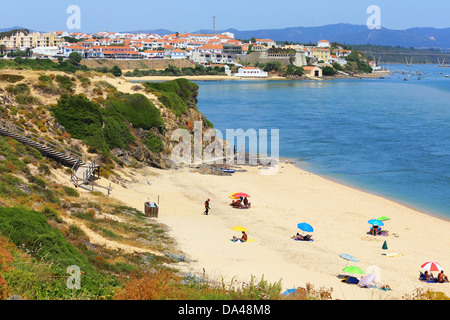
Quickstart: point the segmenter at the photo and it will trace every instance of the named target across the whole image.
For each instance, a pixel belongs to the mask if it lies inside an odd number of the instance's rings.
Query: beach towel
[[[389,288],[385,288],[377,287],[379,290],[384,291],[391,291],[391,289]]]
[[[389,253],[385,255],[388,257],[396,257],[403,256],[403,254],[399,253]]]
[[[296,241],[305,242],[309,242],[307,241],[312,242],[315,240],[313,239],[307,240],[293,239]]]

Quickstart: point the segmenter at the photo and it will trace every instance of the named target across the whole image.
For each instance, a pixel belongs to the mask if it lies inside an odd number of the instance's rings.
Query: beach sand
[[[155,219],[169,227],[171,236],[176,239],[179,248],[191,262],[180,267],[180,270],[205,275],[209,280],[227,283],[249,281],[253,275],[257,280],[263,278],[272,283],[281,281],[284,290],[311,283],[315,288],[333,288],[332,298],[349,300],[368,299],[378,300],[401,299],[406,295],[412,296],[416,288],[427,288],[450,295],[450,284],[426,284],[418,280],[421,265],[428,261],[437,261],[450,274],[449,238],[450,222],[420,212],[392,201],[342,185],[302,170],[290,162],[281,162],[277,175],[261,175],[261,167],[243,166],[230,176],[203,174],[189,168],[174,170],[161,170],[153,168],[140,169],[133,171],[134,182],[124,187],[113,184],[111,197],[116,198],[131,206],[144,211],[144,201],[159,201],[159,217]],[[355,265],[369,273],[378,271],[382,284],[388,284],[393,291],[362,288],[341,282],[339,275],[346,274],[341,270],[347,265]],[[368,220],[382,216],[390,217],[384,228],[390,231],[389,236],[372,236],[367,234],[370,227]],[[245,192],[251,195],[251,209],[232,209],[228,196],[234,192]],[[299,222],[306,222],[314,226],[313,242],[296,241],[290,238],[298,232],[304,233],[297,228]],[[254,241],[243,243],[233,243],[230,239],[241,234],[231,229],[236,226],[244,226],[248,231],[248,237]],[[343,252],[358,258],[360,262],[350,262],[339,257]],[[211,198],[210,215],[204,215],[204,200]],[[398,253],[400,256],[388,257],[382,253]],[[381,249],[385,240],[389,250]]]

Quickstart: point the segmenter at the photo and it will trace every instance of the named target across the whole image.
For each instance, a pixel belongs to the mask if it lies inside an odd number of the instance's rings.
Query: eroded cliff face
[[[1,73],[17,76],[12,82],[9,76],[0,80],[0,110],[2,119],[8,121],[34,133],[47,137],[83,152],[91,159],[102,154],[103,158],[108,154],[118,163],[134,167],[149,166],[165,169],[172,168],[174,164],[171,159],[172,148],[180,142],[171,140],[173,132],[178,129],[185,129],[193,136],[195,122],[200,122],[203,131],[212,126],[199,111],[197,107],[198,85],[185,79],[174,80],[151,86],[141,83],[132,83],[122,78],[116,78],[100,74],[96,72],[78,72],[72,75],[60,72],[20,70],[2,70]],[[157,126],[139,126],[127,117],[122,117],[120,123],[121,129],[132,136],[134,141],[119,146],[108,143],[105,125],[106,121],[100,121],[98,138],[89,140],[74,131],[72,126],[68,125],[67,119],[55,117],[54,106],[59,106],[63,95],[78,96],[95,104],[92,108],[105,120],[105,110],[111,107],[111,97],[120,102],[124,101],[123,97],[128,97],[132,95],[140,95],[148,99],[147,103],[159,113],[158,118],[162,119],[163,125]],[[127,106],[127,115],[132,118],[133,107],[132,103]],[[153,147],[147,142],[150,135],[157,147]],[[104,144],[97,143],[99,139],[106,139]],[[97,145],[106,145],[102,150]]]

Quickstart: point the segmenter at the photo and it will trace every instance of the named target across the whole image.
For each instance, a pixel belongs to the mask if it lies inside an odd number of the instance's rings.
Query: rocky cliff
[[[172,149],[176,142],[171,141],[171,133],[178,128],[184,128],[193,134],[194,122],[200,121],[204,130],[211,125],[197,108],[198,85],[185,79],[181,79],[160,83],[132,83],[122,78],[117,78],[91,71],[68,74],[60,72],[19,70],[2,70],[0,74],[0,112],[3,119],[14,123],[29,131],[63,143],[84,152],[88,158],[100,157],[112,167],[116,164],[135,167],[144,166],[152,166],[160,168],[169,168],[173,166],[170,156]]]

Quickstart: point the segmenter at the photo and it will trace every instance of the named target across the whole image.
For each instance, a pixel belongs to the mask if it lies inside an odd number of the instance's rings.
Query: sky
[[[91,33],[102,31],[115,31],[119,32],[141,30],[166,29],[181,33],[213,28],[213,20],[212,16],[216,16],[215,21],[216,31],[232,28],[239,30],[278,29],[301,26],[305,27],[320,26],[337,23],[346,23],[364,25],[371,14],[366,12],[369,5],[377,5],[380,9],[381,26],[390,29],[401,30],[414,27],[426,27],[445,28],[450,27],[450,0],[368,0],[270,0],[127,0],[123,1],[109,0],[23,0],[19,1],[3,1],[0,10],[0,28],[19,26],[40,31],[58,31],[62,30]],[[80,28],[68,29],[67,19],[72,15],[66,11],[71,4],[80,7]]]

